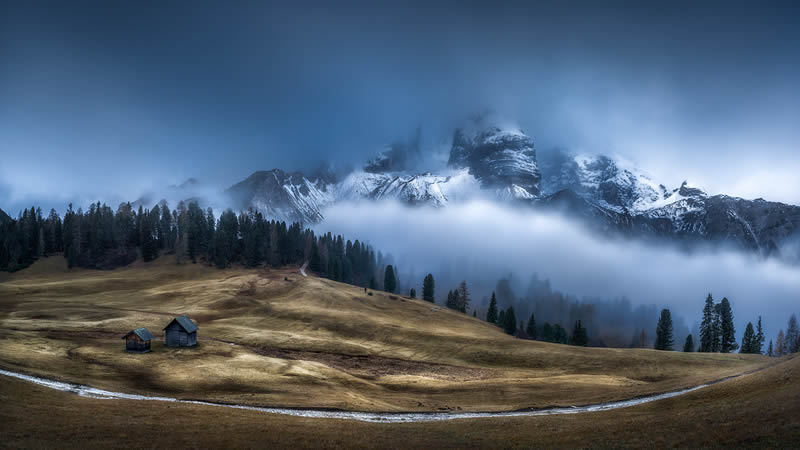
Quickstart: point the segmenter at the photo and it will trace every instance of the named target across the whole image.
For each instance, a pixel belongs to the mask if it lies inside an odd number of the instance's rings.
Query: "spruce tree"
[[[555,323],[553,331],[553,341],[557,343],[567,344],[568,340],[568,334],[566,330],[560,323]]]
[[[694,346],[693,337],[690,333],[689,335],[687,335],[683,349],[684,352],[694,352]]]
[[[542,333],[542,340],[548,342],[553,342],[553,329],[550,323],[549,322],[545,322],[543,326]]]
[[[800,349],[800,330],[798,327],[798,321],[796,315],[792,314],[789,320],[785,336],[785,341],[786,353],[797,353]]]
[[[657,350],[673,350],[673,327],[670,310],[666,309],[663,309],[657,324],[656,337],[654,347]]]
[[[394,293],[396,288],[396,278],[394,272],[393,265],[387,265],[385,270],[384,283],[384,290],[390,293]]]
[[[499,327],[504,328],[505,328],[505,311],[501,309],[500,309],[498,313],[497,321],[496,323]]]
[[[755,349],[755,353],[762,354],[763,352],[763,346],[765,339],[762,326],[762,320],[760,315],[758,319],[756,331],[756,343],[757,347]]]
[[[429,273],[429,274],[425,276],[423,283],[423,287],[422,296],[423,300],[433,303],[434,301],[434,296],[435,284],[433,275]]]
[[[498,324],[498,319],[497,302],[495,292],[492,292],[492,294],[487,313],[486,319],[488,323]]]
[[[470,303],[470,295],[465,281],[462,281],[459,286],[457,291],[458,293],[458,310],[464,313],[469,309]]]
[[[588,346],[588,337],[586,329],[582,325],[580,320],[577,320],[574,327],[573,331],[572,340],[572,345],[581,346]]]
[[[526,333],[530,339],[535,340],[537,339],[537,330],[534,313],[532,312],[527,325],[526,329]]]
[[[730,304],[727,298],[723,298],[720,304],[720,323],[721,321],[720,336],[721,340],[720,349],[721,353],[728,353],[737,349],[738,348],[738,344],[735,339],[735,330],[733,320],[733,315]]]
[[[411,287],[409,295],[412,299],[416,298],[416,291],[413,287],[412,289]]]
[[[770,339],[767,352],[767,356],[771,356],[770,357],[774,356],[773,347],[773,341],[771,340]]]
[[[517,322],[513,306],[509,306],[504,315],[504,329],[506,333],[513,336],[517,330]]]
[[[755,353],[755,349],[756,335],[752,323],[748,322],[745,329],[742,339],[742,345],[741,343],[740,353]]]
[[[700,328],[700,346],[698,350],[700,352],[712,352],[714,345],[714,303],[712,295],[709,293],[706,299],[703,311],[703,316]]]

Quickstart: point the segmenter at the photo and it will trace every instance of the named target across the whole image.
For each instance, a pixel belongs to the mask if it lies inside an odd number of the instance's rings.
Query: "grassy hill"
[[[766,369],[677,397],[619,410],[574,415],[461,420],[454,421],[404,424],[387,424],[293,417],[207,406],[126,400],[96,400],[56,391],[15,379],[3,379],[0,388],[0,447],[19,448],[55,447],[106,448],[112,447],[203,448],[450,448],[612,447],[616,448],[711,447],[792,448],[800,440],[800,358],[783,358],[779,363]]]
[[[0,274],[0,368],[118,391],[260,405],[333,408],[382,411],[505,410],[521,408],[595,403],[678,389],[760,368],[774,360],[757,355],[688,354],[640,349],[605,349],[576,347],[514,339],[480,320],[425,302],[379,292],[369,295],[359,288],[311,276],[303,277],[295,269],[277,270],[219,270],[199,265],[176,265],[166,258],[113,271],[67,270],[63,258],[51,256],[15,274]],[[164,348],[161,330],[174,315],[187,314],[199,325],[199,347],[190,349]],[[125,354],[121,335],[143,325],[156,335],[152,354]]]

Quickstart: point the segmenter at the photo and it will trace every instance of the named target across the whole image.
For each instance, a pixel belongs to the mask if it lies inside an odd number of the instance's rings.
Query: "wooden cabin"
[[[152,334],[145,328],[138,328],[131,331],[121,338],[126,340],[126,351],[137,353],[145,353],[151,351],[151,341],[153,338]]]
[[[174,318],[164,329],[165,333],[165,345],[171,347],[189,347],[197,345],[197,333],[198,327],[185,315]]]

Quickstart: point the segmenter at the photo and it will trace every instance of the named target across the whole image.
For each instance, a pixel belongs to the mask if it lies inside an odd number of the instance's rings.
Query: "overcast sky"
[[[391,5],[378,2],[353,3],[150,1],[46,2],[22,1],[0,3],[0,208],[70,198],[133,196],[140,190],[193,176],[226,187],[257,169],[306,167],[327,159],[339,165],[356,164],[392,140],[421,125],[428,151],[448,138],[454,126],[487,109],[522,126],[540,149],[558,145],[577,151],[619,153],[673,186],[686,178],[714,192],[800,203],[800,34],[798,2],[561,2],[545,5],[541,2],[458,2]]]

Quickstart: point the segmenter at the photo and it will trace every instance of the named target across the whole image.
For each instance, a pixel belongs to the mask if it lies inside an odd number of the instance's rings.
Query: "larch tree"
[[[785,335],[783,330],[779,330],[776,338],[775,347],[774,352],[775,350],[775,356],[780,357],[787,354]]]

